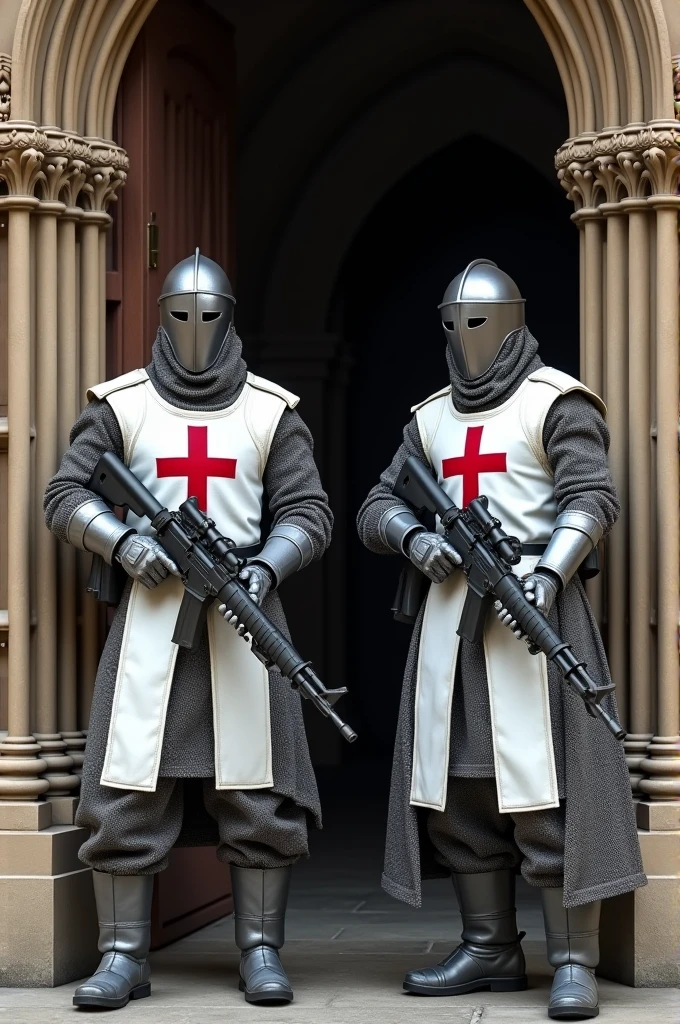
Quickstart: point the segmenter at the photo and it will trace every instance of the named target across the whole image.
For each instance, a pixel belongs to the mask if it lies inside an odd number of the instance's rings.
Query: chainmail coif
[[[464,413],[485,411],[493,408],[510,398],[528,375],[544,365],[538,354],[538,343],[526,326],[511,333],[507,336],[491,366],[481,375],[471,380],[464,377],[459,373],[448,345],[445,350],[452,389],[452,400],[457,410]]]
[[[242,343],[232,324],[229,330],[224,343],[214,364],[198,374],[185,368],[177,358],[165,330],[159,326],[152,350],[152,359],[146,369],[151,381],[161,397],[176,407],[204,411],[215,411],[231,405],[242,389],[246,380],[247,366],[242,357]]]

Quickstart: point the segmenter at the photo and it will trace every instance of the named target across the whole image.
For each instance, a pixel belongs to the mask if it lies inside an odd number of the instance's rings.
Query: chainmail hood
[[[152,361],[146,368],[152,383],[163,399],[176,407],[188,410],[215,411],[227,407],[233,403],[240,393],[246,380],[247,366],[242,357],[242,344],[232,325],[215,364],[200,373],[192,373],[179,362],[165,331],[159,326],[152,350]]]
[[[460,412],[482,412],[496,407],[505,401],[513,394],[528,375],[544,365],[538,354],[538,343],[526,326],[508,335],[491,366],[480,377],[469,380],[459,374],[448,346],[446,352],[452,390],[452,398],[455,408]]]

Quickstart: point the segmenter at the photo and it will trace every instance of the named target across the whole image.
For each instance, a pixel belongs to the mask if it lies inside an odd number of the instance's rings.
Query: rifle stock
[[[159,542],[178,566],[185,589],[172,641],[185,648],[193,649],[198,643],[209,606],[218,598],[237,617],[236,628],[243,624],[252,638],[254,654],[269,665],[275,665],[307,699],[311,700],[320,712],[331,720],[348,742],[356,740],[356,733],[338,714],[331,705],[346,692],[345,687],[329,691],[289,641],[268,618],[237,578],[242,563],[235,554],[233,542],[219,533],[214,525],[190,497],[175,513],[165,509],[137,477],[113,453],[107,452],[100,458],[88,484],[89,488],[112,505],[129,507],[137,516],[149,518]]]
[[[499,521],[489,513],[487,499],[481,497],[474,500],[463,511],[454,504],[426,466],[418,459],[412,456],[405,461],[392,492],[416,511],[427,509],[439,516],[445,535],[461,557],[463,570],[468,579],[468,591],[462,616],[457,632],[462,637],[476,643],[482,639],[485,619],[490,605],[495,598],[510,612],[528,639],[532,653],[542,652],[558,666],[566,682],[583,698],[589,715],[600,717],[614,736],[620,741],[626,734],[620,724],[601,705],[602,699],[614,690],[614,684],[598,685],[587,672],[585,664],[577,660],[570,647],[556,632],[537,608],[527,599],[521,584],[511,569],[521,558],[521,546],[518,540],[505,534]]]

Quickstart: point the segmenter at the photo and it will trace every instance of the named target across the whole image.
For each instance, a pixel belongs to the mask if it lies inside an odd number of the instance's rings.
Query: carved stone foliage
[[[127,155],[123,149],[105,140],[84,138],[72,133],[53,128],[40,128],[31,122],[0,122],[0,179],[5,181],[10,196],[29,196],[51,201],[62,201],[68,206],[75,206],[81,193],[87,207],[92,210],[105,212],[107,206],[125,180],[129,162]]]
[[[624,198],[641,198],[649,193],[662,195],[675,193],[680,173],[680,126],[674,121],[655,121],[648,124],[633,124],[620,129],[585,135],[567,141],[557,152],[555,162],[559,180],[579,210],[594,207],[600,202],[617,202]]]
[[[4,53],[0,53],[0,122],[9,121],[11,114],[11,59],[10,55]]]
[[[86,208],[95,211],[105,211],[109,203],[117,198],[116,192],[125,182],[127,176],[125,171],[121,168],[117,168],[110,164],[88,166],[86,183],[83,188],[84,197]]]

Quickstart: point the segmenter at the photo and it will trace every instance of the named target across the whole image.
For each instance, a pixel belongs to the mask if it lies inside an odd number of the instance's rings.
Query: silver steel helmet
[[[490,260],[479,259],[472,262],[450,282],[439,307],[448,344],[458,371],[469,380],[481,375],[491,366],[508,334],[525,325],[523,299],[515,282]]]
[[[218,264],[204,256],[197,247],[194,255],[178,263],[167,275],[159,300],[161,325],[167,334],[177,359],[188,370],[199,373],[209,368],[216,360],[224,343],[232,321],[235,302],[230,282],[225,272]]]

